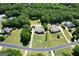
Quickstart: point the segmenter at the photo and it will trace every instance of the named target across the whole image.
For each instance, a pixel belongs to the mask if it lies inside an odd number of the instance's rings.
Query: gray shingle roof
[[[7,28],[3,28],[2,32],[7,32],[7,33],[11,32],[12,28],[6,27]]]
[[[64,23],[65,26],[69,28],[72,27],[73,27],[74,24],[72,22],[68,21]]]

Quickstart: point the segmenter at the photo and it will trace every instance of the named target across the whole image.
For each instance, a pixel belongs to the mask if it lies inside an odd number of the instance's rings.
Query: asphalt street
[[[79,44],[79,41],[75,42],[71,42],[71,43],[58,46],[46,48],[29,48],[22,46],[16,45],[5,43],[0,43],[0,47],[1,46],[8,48],[13,48],[25,50],[38,51],[42,52],[43,51],[54,51],[66,48],[72,46],[70,45],[75,45]]]

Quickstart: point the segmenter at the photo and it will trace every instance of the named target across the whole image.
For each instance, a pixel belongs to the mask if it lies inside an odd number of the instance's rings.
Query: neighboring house
[[[44,34],[44,28],[42,27],[37,27],[39,28],[35,28],[35,33],[40,34]]]
[[[71,28],[75,25],[71,22],[69,21],[65,22],[64,21],[64,25],[69,28]]]
[[[50,25],[49,31],[52,33],[55,33],[60,32],[59,26],[55,25]]]
[[[34,28],[35,32],[35,33],[40,34],[44,34],[44,28],[39,24],[35,24],[37,25],[33,25],[32,28]]]
[[[12,30],[12,28],[6,27],[7,28],[3,28],[2,33],[5,34],[10,34],[10,33]]]

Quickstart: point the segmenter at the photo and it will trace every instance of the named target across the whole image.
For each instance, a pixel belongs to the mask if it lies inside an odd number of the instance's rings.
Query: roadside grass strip
[[[51,56],[51,53],[49,52],[39,52],[29,51],[27,55],[28,56]]]
[[[13,49],[11,48],[4,48],[6,47],[2,48],[2,50],[0,52],[0,56],[8,56],[7,51],[9,49]],[[22,54],[23,55],[24,54],[24,50],[20,50],[20,51]],[[16,50],[18,50],[17,48]]]
[[[66,54],[70,56],[72,56],[72,47],[70,47],[63,49],[54,51],[55,56],[66,56]]]

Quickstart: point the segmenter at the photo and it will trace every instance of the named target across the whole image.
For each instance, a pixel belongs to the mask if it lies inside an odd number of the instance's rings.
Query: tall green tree
[[[73,49],[73,53],[71,53],[75,56],[79,56],[79,46],[78,45],[74,47],[76,48]]]

